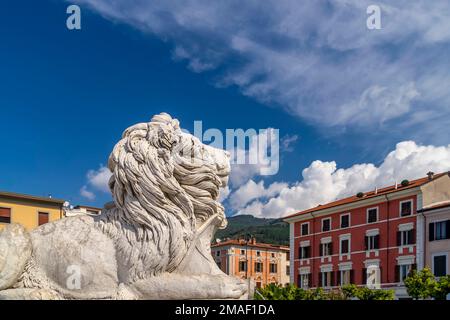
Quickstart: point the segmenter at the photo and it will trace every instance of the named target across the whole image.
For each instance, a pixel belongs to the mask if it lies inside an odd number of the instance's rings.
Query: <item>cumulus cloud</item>
[[[108,183],[112,174],[108,168],[104,166],[102,166],[97,170],[90,170],[87,175],[88,182],[91,186],[100,191],[104,192],[108,192],[110,191]]]
[[[80,195],[90,201],[96,200],[95,199],[96,197],[94,193],[88,190],[87,186],[83,186],[80,190]]]
[[[146,33],[152,34],[172,44],[174,49],[172,54],[175,60],[185,61],[189,69],[195,72],[214,72],[217,87],[237,85],[242,93],[268,105],[281,107],[289,113],[322,127],[348,127],[375,133],[374,126],[379,130],[397,128],[400,135],[407,128],[412,135],[419,126],[425,136],[440,139],[435,133],[448,125],[450,96],[450,80],[448,52],[450,44],[450,2],[446,0],[420,0],[412,2],[407,0],[380,0],[375,3],[381,7],[381,30],[366,29],[367,8],[374,1],[366,0],[319,0],[215,1],[193,0],[182,2],[171,0],[79,0],[74,3],[88,6],[110,20],[128,24]]]
[[[238,210],[237,214],[250,214],[260,217],[280,217],[348,196],[353,195],[361,191],[366,191],[400,182],[404,179],[413,179],[425,176],[428,171],[441,172],[450,170],[450,146],[419,145],[412,141],[405,141],[397,144],[395,150],[391,151],[379,166],[370,163],[366,164],[356,164],[351,167],[338,169],[336,162],[325,162],[318,160],[302,171],[302,180],[278,190],[278,183],[275,188],[270,184],[267,188],[260,188],[264,185],[257,185],[257,192],[248,193],[252,195],[248,197],[231,194],[229,200],[238,199],[234,202],[241,204],[256,199],[243,208]],[[268,194],[273,187],[277,190],[277,195],[268,199],[254,198],[255,194]],[[254,183],[248,184],[255,189]]]
[[[222,188],[220,189],[219,202],[223,202],[226,201],[231,192],[230,188],[229,187],[229,186],[224,187],[226,188]]]
[[[105,193],[109,193],[110,191],[108,183],[110,178],[112,174],[108,168],[102,165],[98,170],[92,170],[88,171],[87,176],[87,184],[80,189],[80,194],[86,199],[91,201],[95,199],[95,195],[94,191],[99,191]]]
[[[264,185],[264,180],[257,183],[250,179],[247,183],[241,186],[235,191],[234,191],[229,200],[232,209],[237,210],[242,208],[250,202],[255,199],[267,198],[276,196],[283,190],[289,186],[285,183],[273,183],[266,189]]]

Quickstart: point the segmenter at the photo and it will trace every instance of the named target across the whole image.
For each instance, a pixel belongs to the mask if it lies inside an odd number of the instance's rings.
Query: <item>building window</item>
[[[322,232],[326,232],[331,230],[331,218],[325,218],[327,219],[322,219]]]
[[[262,286],[262,282],[261,281],[257,281],[256,284],[256,286],[259,290]]]
[[[257,251],[256,254],[259,258],[261,256],[261,252],[259,251]]]
[[[373,223],[378,221],[378,208],[367,209],[367,223]]]
[[[429,225],[429,241],[442,240],[446,239],[450,239],[450,220],[446,220],[448,221],[442,221],[431,223]]]
[[[290,261],[290,252],[286,252],[286,261]]]
[[[308,289],[310,285],[310,274],[300,274],[299,277],[299,287],[302,289]]]
[[[408,216],[412,214],[412,209],[413,203],[410,199],[409,201],[405,201],[400,203],[400,216],[405,217],[403,216]]]
[[[446,254],[444,255],[434,255],[433,258],[433,272],[436,277],[441,277],[447,275],[447,256]]]
[[[413,229],[405,231],[398,231],[397,234],[397,245],[400,246],[406,246],[415,244],[415,230]]]
[[[350,214],[343,214],[345,215],[341,215],[340,220],[340,228],[346,228],[350,227]]]
[[[260,273],[264,272],[263,271],[263,264],[260,262],[256,262],[255,265],[255,272]]]
[[[286,266],[286,275],[290,275],[290,266],[288,266],[290,265]]]
[[[271,257],[274,258],[275,258],[275,253],[271,253]]]
[[[218,258],[221,254],[221,252],[220,251],[216,251],[216,255]]]
[[[243,255],[245,255],[245,250],[240,250],[240,254]]]
[[[324,288],[331,287],[332,285],[332,277],[333,273],[331,271],[329,272],[321,272],[319,276],[320,284],[319,286],[322,287],[326,287]]]
[[[311,247],[309,246],[303,246],[305,247],[300,247],[299,252],[299,258],[302,259],[306,259],[311,257]]]
[[[320,256],[331,256],[332,254],[332,243],[330,242],[326,243],[324,243],[320,244]]]
[[[239,271],[242,272],[246,272],[247,270],[247,262],[245,261],[240,261],[239,264]]]
[[[340,272],[339,270],[339,275],[340,279],[339,280],[339,284],[342,286],[348,285],[352,283],[352,270],[341,270]]]
[[[341,239],[340,244],[340,253],[342,254],[346,254],[350,253],[350,240],[348,239]]]
[[[309,223],[303,223],[301,226],[301,236],[304,236],[309,235]]]
[[[11,223],[11,209],[7,208],[0,208],[0,223],[7,223],[7,224]]]
[[[370,236],[366,236],[365,239],[365,245],[366,251],[374,250],[379,249],[379,235],[374,235]]]
[[[270,273],[277,273],[277,264],[273,263],[272,262],[269,266],[269,269]]]
[[[412,265],[410,264],[403,264],[405,265],[400,265],[398,266],[399,274],[398,273],[399,282],[403,282],[405,279],[410,273],[412,269]]]

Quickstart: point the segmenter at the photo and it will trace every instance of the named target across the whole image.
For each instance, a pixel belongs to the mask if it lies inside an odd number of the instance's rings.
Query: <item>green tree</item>
[[[437,288],[438,284],[434,276],[429,268],[425,268],[418,272],[415,270],[412,271],[404,281],[405,287],[406,285],[408,295],[415,299],[426,299],[432,297],[434,292],[435,294],[440,290]]]
[[[431,292],[431,295],[434,299],[439,300],[446,300],[447,295],[450,294],[450,275],[445,275],[447,276],[440,277],[438,281],[437,280],[437,284]]]
[[[427,299],[432,298],[438,300],[445,300],[448,294],[450,294],[450,275],[444,276],[437,279],[436,278],[428,267],[418,272],[413,270],[404,281],[408,293],[412,298],[417,299]]]
[[[353,298],[356,298],[360,300],[394,300],[394,292],[391,290],[372,290],[365,287],[360,288],[354,285],[345,286],[341,289],[325,291],[323,288],[319,288],[306,290],[297,287],[293,285],[288,285],[284,287],[280,285],[271,284],[259,289],[255,295],[255,300],[345,300]]]
[[[347,299],[355,298],[361,300],[395,300],[395,295],[393,290],[384,290],[370,289],[366,287],[358,287],[353,284],[342,287],[343,296]]]

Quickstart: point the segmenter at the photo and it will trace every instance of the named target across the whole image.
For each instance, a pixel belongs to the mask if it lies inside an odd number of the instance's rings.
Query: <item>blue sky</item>
[[[450,169],[449,129],[449,76],[441,71],[450,66],[447,20],[398,30],[397,21],[386,19],[385,32],[375,35],[358,26],[348,35],[331,32],[342,27],[342,22],[333,13],[353,15],[359,4],[347,13],[331,1],[303,2],[305,19],[282,15],[296,2],[284,1],[273,11],[269,1],[259,9],[249,0],[235,17],[231,7],[192,1],[181,9],[175,2],[143,1],[74,1],[82,8],[82,31],[69,31],[65,26],[67,1],[2,1],[0,5],[0,78],[1,136],[0,190],[63,198],[74,204],[102,205],[111,196],[89,180],[88,173],[95,177],[125,128],[133,124],[149,120],[152,115],[164,111],[179,119],[183,127],[192,131],[194,120],[202,120],[205,128],[279,128],[282,139],[296,137],[287,149],[282,150],[280,172],[272,177],[249,176],[246,183],[231,185],[228,198],[224,201],[229,213],[250,213],[260,216],[278,216],[379,184],[390,183],[403,177],[413,178],[425,174],[428,168],[438,171]],[[349,20],[348,29],[367,18],[363,9],[361,15]],[[306,13],[329,18],[319,25],[307,18]],[[96,197],[89,199],[79,193],[83,187]],[[420,12],[410,7],[406,17],[417,17]],[[228,20],[241,24],[238,29]]]

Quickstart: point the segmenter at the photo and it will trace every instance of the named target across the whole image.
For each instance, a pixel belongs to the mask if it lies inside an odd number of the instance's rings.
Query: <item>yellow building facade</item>
[[[63,209],[64,200],[41,197],[5,192],[0,192],[0,230],[9,224],[16,223],[23,225],[26,229],[30,231],[45,223],[54,221],[63,218],[64,214]]]
[[[290,283],[290,248],[284,246],[261,243],[257,243],[254,237],[250,241],[242,240],[229,240],[211,245],[211,252],[218,266],[224,273],[244,279],[253,279],[258,288],[263,287],[271,283],[285,285]]]

